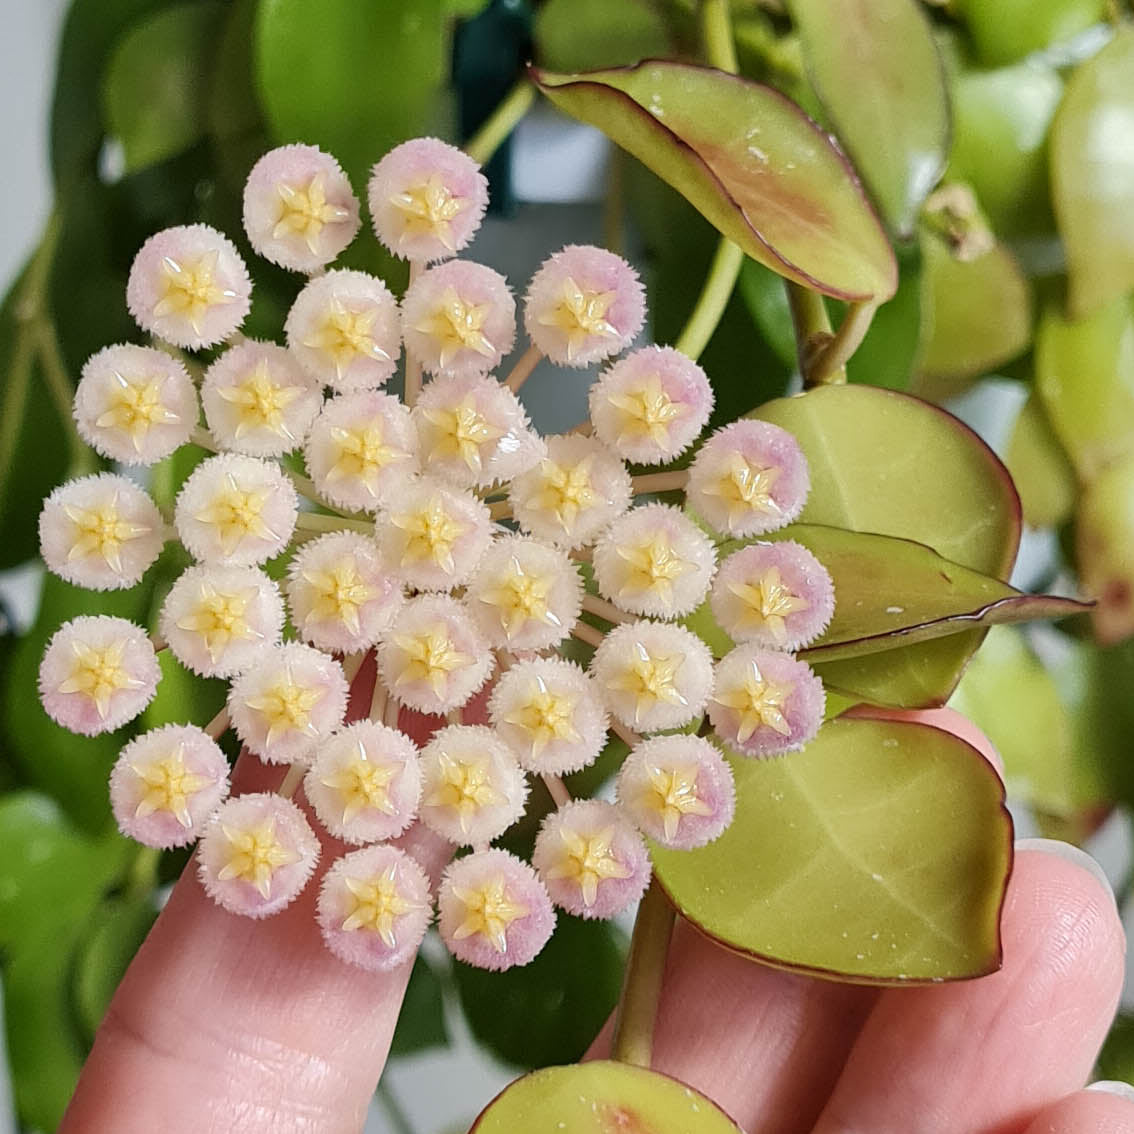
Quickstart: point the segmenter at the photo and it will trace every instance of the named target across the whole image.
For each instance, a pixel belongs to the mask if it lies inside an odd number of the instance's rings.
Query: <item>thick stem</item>
[[[646,1068],[651,1064],[654,1031],[663,983],[669,946],[675,919],[675,911],[654,877],[641,902],[636,916],[621,996],[615,1021],[611,1053],[614,1059]]]
[[[344,530],[353,530],[372,536],[374,532],[374,523],[369,520],[310,512],[300,512],[296,522],[296,529],[301,531],[322,532],[334,532]]]
[[[688,470],[675,470],[673,471],[639,475],[632,478],[632,490],[635,495],[680,490],[684,490],[688,479]]]
[[[586,623],[579,621],[574,626],[571,631],[571,635],[583,642],[596,648],[600,645],[604,639],[603,633],[595,628]]]
[[[514,392],[518,391],[530,376],[533,371],[543,357],[542,352],[533,343],[522,355],[506,378],[504,384]]]
[[[706,58],[711,65],[723,71],[734,74],[738,72],[739,66],[730,22],[729,0],[701,0],[701,26],[703,45]]]
[[[531,107],[535,98],[535,87],[525,78],[521,78],[488,118],[464,146],[466,153],[482,165],[488,161]]]
[[[850,304],[837,331],[816,359],[809,375],[810,385],[838,383],[846,380],[845,365],[863,340],[868,331],[878,304],[864,301]]]
[[[561,807],[571,802],[571,795],[564,782],[560,776],[544,773],[542,779],[556,807]]]
[[[798,363],[805,388],[813,388],[820,385],[846,383],[845,364],[865,337],[876,309],[876,304],[864,301],[850,304],[838,329],[833,333],[823,296],[794,282],[785,281],[795,330]]]
[[[607,600],[595,595],[585,594],[582,601],[582,609],[607,621],[616,624],[637,621],[636,617],[622,611]]]

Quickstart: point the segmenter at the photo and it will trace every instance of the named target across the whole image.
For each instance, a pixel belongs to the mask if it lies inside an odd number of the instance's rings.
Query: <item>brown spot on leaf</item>
[[[603,1134],[653,1134],[652,1128],[646,1125],[638,1114],[622,1106],[607,1103],[601,1104],[598,1114]]]

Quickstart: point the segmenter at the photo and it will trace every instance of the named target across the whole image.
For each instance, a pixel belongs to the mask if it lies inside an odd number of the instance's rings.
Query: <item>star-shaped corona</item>
[[[127,645],[124,640],[111,641],[103,645],[91,645],[76,639],[71,645],[73,660],[70,674],[58,685],[58,692],[66,694],[78,694],[88,699],[94,706],[100,719],[104,721],[109,717],[112,698],[120,691],[139,689],[143,682],[131,673],[125,659]]]
[[[303,393],[303,388],[278,384],[273,378],[266,361],[261,361],[241,383],[218,389],[218,396],[236,409],[236,422],[233,432],[235,440],[240,441],[252,430],[262,429],[267,430],[289,441],[297,440],[287,421],[286,411]]]
[[[301,237],[313,255],[319,253],[319,238],[326,226],[333,223],[346,221],[350,215],[348,210],[329,201],[326,192],[324,175],[317,174],[304,186],[296,186],[280,183],[277,188],[279,200],[277,221],[272,235],[277,239],[293,235]]]
[[[566,353],[568,361],[572,361],[592,337],[614,339],[618,338],[618,330],[605,318],[616,297],[613,291],[600,292],[582,288],[572,277],[567,276],[562,284],[559,302],[536,318],[541,326],[553,328],[561,332],[566,341]]]
[[[161,297],[153,310],[154,317],[178,316],[186,320],[197,334],[201,333],[204,319],[212,308],[234,302],[237,294],[231,289],[224,287],[217,279],[218,253],[207,252],[194,260],[179,259],[166,255],[162,261],[163,282]]]
[[[441,243],[447,251],[455,253],[457,249],[452,223],[469,206],[469,202],[454,195],[445,184],[440,175],[434,173],[424,181],[408,187],[390,196],[390,204],[402,214],[404,227],[398,242],[403,248],[415,237],[425,236],[432,237]]]
[[[464,299],[451,286],[442,293],[435,308],[413,325],[413,329],[435,341],[439,368],[444,370],[462,350],[470,350],[487,358],[493,358],[496,350],[484,331],[490,309],[487,304],[475,304]]]
[[[198,774],[186,768],[182,746],[178,746],[164,759],[134,766],[133,770],[145,785],[145,793],[135,809],[135,818],[143,818],[159,810],[170,812],[184,828],[191,828],[193,821],[188,805],[192,796],[201,789],[212,782],[208,776]]]
[[[270,818],[254,827],[243,829],[221,823],[220,828],[229,848],[227,860],[218,873],[218,880],[222,882],[237,879],[247,882],[254,886],[265,900],[271,899],[272,878],[278,868],[298,862],[298,854],[283,844],[278,837],[274,819]]]
[[[160,378],[155,377],[132,382],[116,371],[113,376],[117,389],[107,400],[107,408],[94,420],[99,429],[116,429],[126,433],[137,453],[141,453],[144,441],[156,426],[177,424],[180,416],[167,406],[163,399]]]
[[[425,418],[433,428],[427,459],[457,457],[474,473],[479,473],[483,465],[481,448],[503,437],[503,431],[489,423],[479,411],[471,396],[466,396],[461,402],[450,408],[427,408],[424,412]]]

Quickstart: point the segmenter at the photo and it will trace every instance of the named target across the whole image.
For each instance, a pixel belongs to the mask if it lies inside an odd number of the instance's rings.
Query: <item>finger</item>
[[[891,709],[860,704],[842,714],[847,717],[865,717],[869,719],[903,721],[925,724],[956,735],[978,751],[996,770],[1000,778],[1004,779],[1004,767],[1002,758],[989,738],[971,721],[956,710],[948,707],[924,710],[909,710]]]
[[[229,1132],[345,1131],[359,1129],[385,1059],[411,966],[386,974],[368,973],[339,961],[324,948],[315,919],[316,881],[291,906],[275,916],[258,922],[225,912],[206,896],[193,869],[187,869],[123,980],[100,1030],[61,1129],[64,1134]],[[233,786],[241,791],[273,790],[283,773],[245,755],[239,760]],[[412,851],[427,870],[437,870],[452,848],[418,834]],[[354,702],[368,705],[373,668],[356,678]],[[324,836],[323,863],[347,849]]]
[[[1063,849],[1059,854],[1025,850],[1018,854],[1003,917],[1004,967],[997,973],[977,981],[884,993],[865,1024],[815,1133],[940,1134],[973,1131],[1001,1134],[1020,1131],[1040,1108],[1083,1086],[1116,1007],[1123,976],[1124,939],[1113,896],[1094,872],[1098,869],[1083,853],[1061,844],[1045,844]]]
[[[1043,1111],[1026,1129],[1026,1134],[1134,1134],[1134,1103],[1127,1097],[1092,1089],[1079,1092],[1062,1100]]]

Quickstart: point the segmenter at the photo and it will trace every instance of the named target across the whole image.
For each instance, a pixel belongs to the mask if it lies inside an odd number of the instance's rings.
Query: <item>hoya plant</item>
[[[1131,634],[1128,479],[1134,427],[1128,380],[1134,179],[1102,129],[1134,111],[1133,32],[1115,5],[1053,0],[1024,25],[998,4],[834,1],[515,4],[74,1],[63,34],[52,128],[56,210],[1,313],[6,357],[0,449],[4,565],[36,558],[45,573],[35,624],[6,645],[0,925],[10,1058],[21,1119],[54,1129],[115,986],[172,885],[200,888],[230,917],[261,923],[291,906],[334,963],[410,979],[394,1057],[447,1044],[443,1002],[457,1003],[481,1043],[529,1075],[466,1108],[477,1132],[636,1129],[687,1134],[739,1129],[712,1100],[650,1069],[660,987],[676,919],[756,964],[846,983],[899,987],[984,978],[1002,965],[1001,913],[1014,855],[1004,776],[939,708],[952,699],[995,738],[1020,803],[1043,828],[1082,840],[1125,800],[1119,707],[1105,701]],[[523,252],[535,269],[521,279],[477,258],[483,224],[503,243],[534,239],[512,216],[511,134],[534,106],[588,124],[614,142],[602,240],[588,230]],[[1006,463],[943,403],[978,383],[1008,404]],[[588,415],[554,431],[539,420],[539,386],[584,391]],[[1073,538],[1051,538],[1014,577],[1022,531],[1061,525],[1078,505]],[[612,1009],[610,1059],[577,1062]],[[1123,1074],[1123,1024],[1106,1057]],[[457,114],[443,110],[449,56]]]

